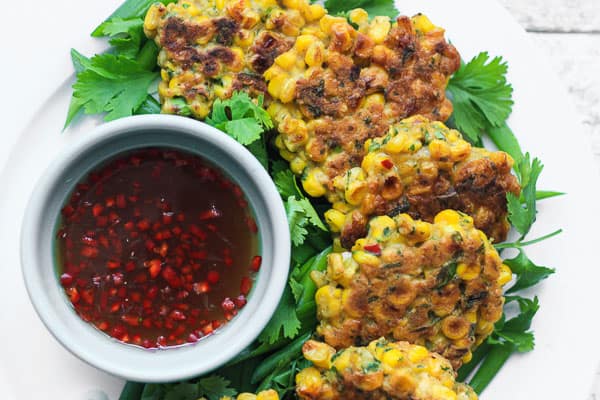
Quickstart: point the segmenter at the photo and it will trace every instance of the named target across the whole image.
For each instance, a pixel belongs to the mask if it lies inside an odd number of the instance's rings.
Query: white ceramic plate
[[[563,227],[563,235],[528,249],[529,256],[539,264],[555,267],[558,272],[536,289],[542,306],[532,325],[536,335],[536,349],[531,353],[512,357],[482,396],[485,400],[554,399],[585,400],[589,396],[600,355],[600,342],[595,338],[600,330],[600,316],[597,311],[600,271],[597,265],[595,227],[599,226],[598,175],[590,151],[565,92],[547,68],[545,60],[529,42],[525,33],[502,7],[493,1],[443,0],[399,2],[399,9],[407,14],[423,11],[437,24],[447,28],[447,35],[467,60],[483,49],[494,55],[503,55],[510,65],[509,80],[513,83],[515,104],[510,123],[525,149],[540,157],[546,166],[539,183],[539,188],[565,191],[569,196],[540,202],[538,220],[531,234],[532,238]],[[2,115],[9,115],[0,150],[0,168],[6,163],[1,175],[0,228],[2,287],[0,291],[0,391],[2,399],[117,399],[123,382],[84,364],[61,347],[44,328],[31,306],[21,279],[18,240],[25,203],[37,178],[59,149],[73,137],[84,134],[97,120],[87,119],[61,135],[61,130],[69,101],[72,72],[68,59],[68,47],[76,47],[86,53],[102,48],[87,36],[94,26],[120,4],[121,0],[96,0],[83,3],[75,0],[34,1],[21,5],[13,1],[0,32],[5,39],[0,74],[3,78]],[[40,29],[23,29],[35,25]]]

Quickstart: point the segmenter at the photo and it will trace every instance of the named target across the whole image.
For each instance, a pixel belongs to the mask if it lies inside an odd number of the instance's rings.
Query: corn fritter
[[[400,214],[394,217],[378,216],[370,220],[368,235],[356,241],[351,252],[335,252],[329,255],[327,273],[313,273],[313,278],[319,287],[315,296],[319,325],[316,332],[330,345],[338,349],[354,345],[363,345],[376,338],[383,337],[422,345],[450,360],[457,370],[462,363],[470,360],[472,349],[480,344],[492,331],[495,323],[501,317],[504,300],[501,287],[512,279],[510,268],[503,264],[497,252],[487,239],[484,233],[474,228],[472,218],[465,214],[451,210],[444,210],[435,216],[433,224],[414,220],[407,214]]]
[[[278,394],[275,390],[265,390],[267,391],[262,391],[256,394],[248,393],[242,393],[238,395],[235,400],[280,400]],[[234,400],[233,397],[221,397],[221,400]]]
[[[291,169],[302,177],[303,188],[313,197],[328,196],[334,191],[333,181],[351,168],[359,165],[364,155],[364,141],[385,135],[390,124],[409,116],[420,114],[434,120],[446,121],[452,111],[452,106],[444,93],[449,78],[459,67],[460,57],[455,48],[444,39],[444,29],[434,26],[423,14],[410,18],[402,16],[392,23],[388,17],[375,17],[369,22],[367,13],[360,8],[349,12],[349,19],[325,15],[315,24],[303,28],[293,47],[275,59],[274,63],[264,74],[268,84],[268,91],[274,100],[268,108],[279,133],[275,143],[283,157],[290,162]]]
[[[477,400],[477,395],[469,386],[455,381],[455,374],[448,360],[435,353],[431,353],[424,347],[403,342],[389,342],[383,338],[370,342],[367,347],[351,347],[337,352],[327,344],[311,340],[304,344],[303,351],[305,358],[313,362],[314,366],[300,371],[296,377],[296,391],[301,400],[336,400],[340,399],[355,400],[383,399],[414,400]]]
[[[460,132],[446,127],[443,123],[435,121],[431,122],[420,116],[414,116],[391,126],[387,135],[365,142],[365,155],[360,165],[349,170],[345,175],[336,177],[333,182],[334,191],[328,196],[334,207],[325,213],[325,217],[332,231],[341,233],[341,245],[349,249],[357,238],[365,235],[368,218],[374,215],[386,215],[393,216],[399,213],[407,213],[416,219],[432,221],[436,214],[445,209],[459,210],[473,217],[475,226],[496,242],[504,240],[510,228],[507,218],[506,193],[519,195],[520,189],[517,179],[511,172],[513,161],[509,155],[503,152],[494,152],[472,146],[462,138]]]
[[[214,100],[228,98],[236,91],[244,91],[255,97],[266,93],[267,87],[262,75],[265,70],[270,67],[276,57],[291,48],[302,27],[313,21],[318,21],[326,12],[322,5],[312,4],[305,0],[196,0],[180,0],[166,6],[160,3],[152,5],[145,17],[144,30],[147,36],[155,41],[160,50],[158,57],[162,80],[158,86],[163,112],[191,116],[202,119],[208,115]]]

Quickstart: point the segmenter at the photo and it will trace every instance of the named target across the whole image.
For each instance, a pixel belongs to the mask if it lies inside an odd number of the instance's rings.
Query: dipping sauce
[[[77,184],[62,212],[57,233],[57,260],[61,284],[79,316],[116,339],[147,348],[174,346],[197,341],[232,319],[245,304],[253,283],[253,277],[260,268],[261,258],[258,254],[257,228],[242,190],[218,170],[198,156],[172,149],[149,148],[125,153],[90,173],[85,180]]]

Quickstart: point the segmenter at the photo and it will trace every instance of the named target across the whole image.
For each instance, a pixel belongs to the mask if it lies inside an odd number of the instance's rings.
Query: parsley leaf
[[[224,397],[232,397],[237,394],[236,390],[230,387],[230,381],[220,376],[216,375],[211,375],[207,377],[199,380],[198,383],[199,396],[206,396],[210,400],[218,400]]]
[[[267,129],[271,129],[273,125],[269,115],[263,107],[263,96],[259,96],[255,104],[248,94],[244,92],[235,92],[231,98],[225,100],[217,99],[213,104],[212,113],[206,120],[207,123],[225,132],[242,144],[247,146],[261,138],[261,134]]]
[[[506,296],[506,304],[515,301],[518,303],[520,311],[518,315],[506,321],[504,317],[496,323],[494,333],[488,338],[488,342],[492,344],[503,344],[507,342],[514,344],[518,352],[525,352],[533,350],[534,346],[534,338],[533,333],[529,331],[533,319],[539,308],[539,302],[537,297],[530,299],[518,296]]]
[[[394,0],[325,0],[324,4],[329,14],[342,14],[356,8],[363,8],[371,16],[387,16],[391,18],[396,18],[399,13],[395,6]]]
[[[289,286],[286,285],[285,291],[273,316],[265,328],[259,336],[259,340],[264,343],[274,344],[281,336],[281,332],[283,332],[283,337],[288,338],[295,338],[301,327],[301,323],[296,313],[296,304],[292,290]]]
[[[323,223],[312,205],[308,199],[304,197],[298,200],[295,196],[289,196],[287,200],[284,204],[286,209],[292,242],[294,246],[298,246],[305,242],[304,241],[308,233],[307,226],[313,226],[326,232],[327,229]]]
[[[495,57],[490,61],[488,52],[481,52],[467,64],[462,64],[460,68],[451,78],[447,88],[451,95],[454,108],[453,119],[456,126],[463,133],[473,142],[479,142],[482,133],[492,127],[500,127],[506,120],[512,111],[512,86],[506,80],[507,64],[499,57]]]
[[[535,157],[531,162],[528,152],[521,161],[515,165],[515,171],[519,179],[522,189],[521,196],[523,201],[518,197],[511,193],[507,193],[507,204],[509,215],[509,220],[518,232],[524,237],[529,231],[536,218],[536,186],[537,180],[543,168],[541,161]]]
[[[98,28],[100,34],[104,36],[110,36],[111,38],[109,42],[121,56],[135,57],[139,52],[141,43],[144,38],[143,27],[143,18],[137,17],[126,19],[115,17],[113,17],[101,24]]]
[[[507,290],[507,293],[512,293],[535,285],[555,272],[555,270],[544,266],[539,266],[535,264],[528,258],[523,250],[519,248],[519,254],[514,258],[504,260],[504,263],[508,265],[517,277],[516,283],[511,288]]]
[[[94,114],[106,112],[105,120],[107,121],[131,115],[147,99],[149,87],[158,74],[144,69],[136,62],[127,57],[110,54],[103,54],[92,57],[84,70],[77,75],[77,79],[73,87],[74,102],[84,108],[86,114]],[[67,122],[71,120],[74,115],[70,110]]]

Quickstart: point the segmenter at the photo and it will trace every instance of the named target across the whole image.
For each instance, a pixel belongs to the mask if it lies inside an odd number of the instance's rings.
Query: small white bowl
[[[82,360],[109,373],[134,381],[151,382],[165,382],[184,379],[206,373],[226,363],[251,343],[266,325],[276,309],[287,281],[291,245],[288,225],[283,204],[274,184],[265,170],[250,152],[224,133],[203,123],[182,117],[163,115],[148,115],[124,118],[101,126],[81,137],[61,154],[40,179],[30,199],[24,220],[21,241],[21,257],[24,280],[32,302],[43,323],[61,344]],[[261,245],[262,265],[247,303],[237,316],[211,335],[194,344],[171,348],[149,350],[119,342],[82,320],[75,312],[61,286],[56,272],[53,248],[56,225],[61,208],[75,185],[100,163],[123,151],[149,146],[168,146],[197,154],[219,167],[244,191],[256,217]]]

